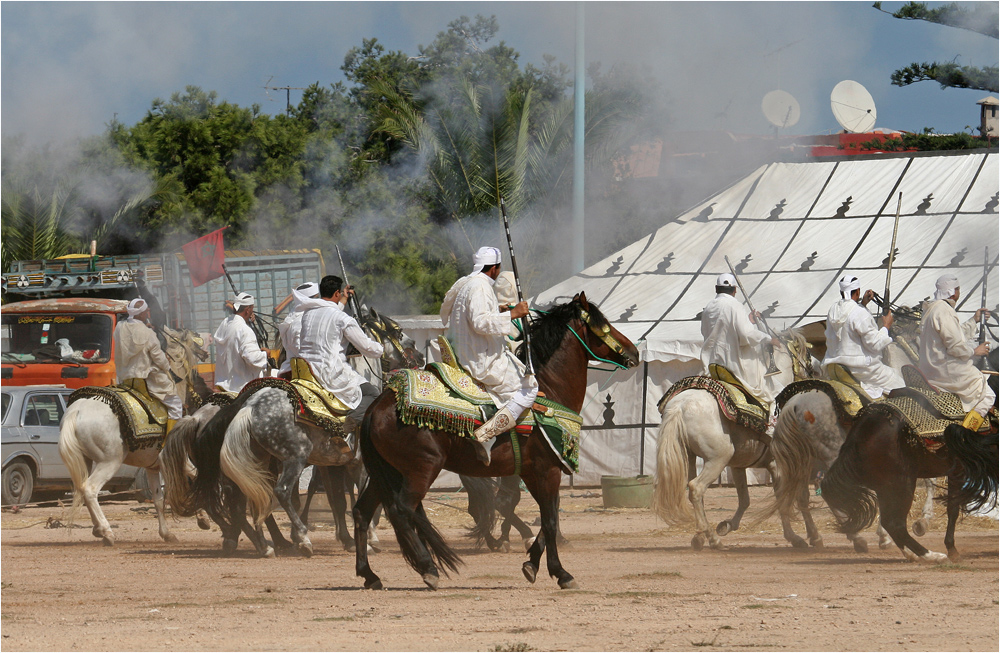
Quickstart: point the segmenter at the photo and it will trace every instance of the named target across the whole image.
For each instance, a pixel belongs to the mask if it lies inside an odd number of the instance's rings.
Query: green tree
[[[889,12],[882,9],[882,2],[875,2],[873,7],[898,19],[924,21],[975,32],[998,40],[998,5],[994,2],[957,3],[953,2],[934,8],[930,8],[923,2],[907,2],[896,12]],[[944,88],[966,88],[997,92],[1000,87],[1000,79],[997,66],[961,66],[954,62],[911,63],[891,73],[892,84],[903,87],[921,81],[936,81]]]

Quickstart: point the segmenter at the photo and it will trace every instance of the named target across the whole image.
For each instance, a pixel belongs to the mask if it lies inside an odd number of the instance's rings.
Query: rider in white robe
[[[961,323],[954,307],[960,295],[960,289],[957,277],[949,274],[937,279],[934,300],[924,307],[921,323],[919,368],[930,383],[939,389],[954,393],[962,400],[963,408],[968,412],[963,425],[976,431],[997,397],[985,380],[985,376],[973,365],[973,356],[985,356],[989,351],[989,342],[983,343],[974,348],[968,343],[974,338],[977,322],[984,317],[985,309],[980,308],[968,322]]]
[[[264,375],[268,367],[267,350],[260,347],[248,321],[253,319],[254,297],[246,293],[240,293],[234,300],[235,313],[226,317],[216,331],[213,337],[216,349],[215,385],[224,391],[239,393],[247,383]]]
[[[347,303],[349,288],[346,293],[343,288],[343,282],[338,276],[328,275],[321,280],[319,287],[319,298],[309,299],[302,303],[302,320],[299,338],[298,356],[307,361],[316,380],[348,407],[352,409],[345,422],[345,432],[354,432],[360,424],[367,408],[379,394],[378,390],[361,376],[349,363],[345,352],[347,342],[352,343],[362,355],[379,358],[383,353],[383,345],[368,337],[355,319],[343,311],[343,305]]]
[[[282,378],[288,378],[291,371],[291,359],[299,356],[299,341],[303,311],[303,303],[308,300],[319,296],[319,285],[313,281],[301,285],[293,290],[294,304],[290,312],[278,327],[280,337],[285,354],[285,358],[280,367],[278,376]]]
[[[484,445],[476,450],[482,461],[489,465],[492,441],[497,435],[509,431],[524,412],[533,404],[538,392],[538,383],[534,375],[526,375],[526,367],[513,353],[506,343],[506,336],[513,332],[512,320],[528,315],[527,303],[523,301],[504,312],[500,311],[493,285],[500,272],[501,258],[500,251],[493,247],[482,247],[474,256],[472,273],[457,280],[445,296],[440,313],[443,324],[449,328],[448,335],[460,364],[487,390],[499,410],[493,417],[475,431],[476,440]]]
[[[167,408],[168,432],[175,421],[183,416],[183,403],[176,394],[175,385],[171,380],[169,362],[161,347],[153,330],[146,322],[149,316],[149,307],[145,300],[137,298],[131,301],[127,308],[129,318],[118,323],[114,331],[116,382],[121,383],[130,378],[142,378],[146,380],[146,386],[150,395],[164,404]]]
[[[859,278],[851,274],[845,274],[839,282],[842,299],[833,304],[828,313],[825,333],[827,348],[823,366],[835,363],[845,366],[859,382],[866,394],[874,400],[893,389],[903,387],[905,384],[900,373],[882,362],[882,351],[893,341],[888,332],[893,322],[891,311],[883,318],[884,326],[878,329],[874,318],[866,307],[874,292],[868,289],[861,298]]]
[[[718,276],[716,284],[716,297],[703,309],[701,330],[704,340],[701,358],[706,372],[710,364],[718,364],[730,371],[741,383],[745,389],[773,414],[773,391],[765,379],[766,366],[764,362],[762,346],[769,341],[776,345],[781,343],[753,325],[742,305],[735,297],[736,279],[729,273]],[[772,431],[773,423],[767,431]]]

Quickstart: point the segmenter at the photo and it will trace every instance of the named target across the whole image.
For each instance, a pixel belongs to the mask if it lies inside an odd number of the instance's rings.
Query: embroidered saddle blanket
[[[126,447],[129,452],[152,447],[161,447],[166,436],[167,409],[161,402],[149,395],[145,379],[131,378],[118,385],[106,387],[90,386],[77,389],[68,398],[67,404],[71,404],[78,399],[85,398],[95,399],[108,404],[118,419],[120,433]]]
[[[397,414],[404,423],[447,432],[461,437],[472,438],[474,430],[490,418],[497,410],[491,397],[462,369],[442,362],[429,364],[422,370],[399,369],[386,380],[385,387],[393,390],[396,396]],[[557,455],[567,473],[577,473],[579,462],[579,444],[582,417],[574,411],[544,397],[538,397],[533,408],[517,422],[514,431],[521,436],[528,436],[536,425],[540,427],[546,442]]]
[[[767,413],[757,400],[748,394],[739,385],[706,376],[690,376],[682,379],[673,384],[657,403],[661,415],[667,402],[684,391],[696,389],[708,391],[714,396],[724,417],[729,420],[757,433],[762,440],[770,440],[765,434],[767,426]]]
[[[839,420],[845,427],[849,428],[857,414],[863,407],[871,403],[870,398],[858,388],[836,380],[805,379],[791,383],[783,389],[776,398],[776,410],[779,414],[786,403],[796,394],[809,391],[819,391],[828,395],[833,405]]]

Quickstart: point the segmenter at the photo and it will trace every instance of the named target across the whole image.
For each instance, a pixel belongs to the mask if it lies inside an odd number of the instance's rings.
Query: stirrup
[[[962,426],[974,432],[978,431],[984,422],[984,418],[975,410],[971,410],[965,417],[962,423]]]
[[[488,421],[474,431],[474,435],[477,441],[481,443],[508,431],[514,428],[516,423],[516,418],[508,407],[505,406],[501,409]]]

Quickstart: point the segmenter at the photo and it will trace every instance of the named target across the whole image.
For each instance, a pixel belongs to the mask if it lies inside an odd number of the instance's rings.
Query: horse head
[[[812,346],[799,329],[791,328],[778,334],[779,340],[783,341],[784,347],[776,348],[774,352],[776,365],[783,371],[787,370],[791,371],[793,381],[815,378],[823,378],[825,374],[819,361],[811,353]]]
[[[206,360],[210,356],[205,347],[204,339],[195,332],[188,329],[176,330],[164,327],[163,332],[167,342],[166,355],[170,364],[174,378],[176,394],[184,401],[185,406],[199,407],[200,403],[189,396],[189,391],[203,399],[212,393],[198,372],[197,367],[198,363]]]
[[[544,311],[538,311],[542,316],[533,321],[531,331],[533,363],[537,366],[544,366],[554,352],[559,349],[564,338],[566,329],[570,330],[587,351],[590,360],[609,362],[623,369],[636,366],[639,361],[638,350],[634,344],[611,324],[595,304],[589,302],[582,291],[567,303],[554,306]],[[518,356],[524,361],[524,346],[518,348]]]
[[[399,368],[419,369],[424,366],[425,360],[412,338],[405,334],[397,322],[388,316],[378,314],[374,308],[368,308],[367,314],[362,314],[361,326],[367,329],[373,338],[382,344],[384,350],[381,360],[382,371],[387,372]]]

